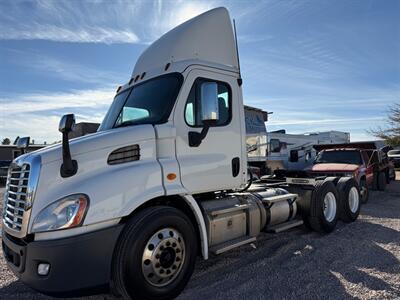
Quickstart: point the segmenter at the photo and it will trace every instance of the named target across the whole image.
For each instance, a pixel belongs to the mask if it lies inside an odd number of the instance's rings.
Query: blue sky
[[[348,0],[330,1],[103,1],[14,1],[2,0],[0,7],[0,138],[29,135],[38,142],[61,140],[57,129],[60,116],[71,111],[77,115],[77,121],[100,121],[111,102],[117,86],[128,81],[137,57],[149,44],[171,28],[192,17],[214,7],[225,6],[236,20],[240,52],[245,103],[273,112],[267,126],[268,130],[286,129],[290,133],[338,130],[350,132],[352,140],[370,140],[367,130],[376,126],[385,126],[385,116],[389,105],[400,101],[400,1],[392,0],[352,1]]]

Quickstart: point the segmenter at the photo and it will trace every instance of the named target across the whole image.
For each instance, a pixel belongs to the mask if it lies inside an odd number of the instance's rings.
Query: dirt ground
[[[198,260],[195,271],[188,285],[179,298],[184,299],[351,299],[400,299],[400,181],[391,183],[385,192],[372,192],[369,202],[362,207],[359,219],[355,222],[347,225],[340,223],[335,231],[327,236],[308,231],[302,227],[278,234],[262,234],[255,244],[245,246],[218,256],[212,257],[207,261]],[[17,280],[7,268],[4,259],[0,255],[0,299],[51,299],[35,292]],[[112,299],[109,295],[92,296],[84,299]],[[396,173],[398,180],[400,180],[400,173]]]

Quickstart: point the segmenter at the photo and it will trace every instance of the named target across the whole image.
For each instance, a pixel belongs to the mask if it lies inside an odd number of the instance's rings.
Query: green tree
[[[387,144],[393,147],[400,147],[400,103],[397,103],[390,107],[388,113],[388,118],[387,122],[388,126],[384,128],[379,127],[370,131],[373,135],[381,139],[385,140]]]
[[[1,144],[4,145],[10,145],[11,144],[11,140],[9,138],[5,138],[3,139]]]

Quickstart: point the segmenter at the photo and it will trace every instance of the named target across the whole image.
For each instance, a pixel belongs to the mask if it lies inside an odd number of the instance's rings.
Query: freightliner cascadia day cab
[[[261,231],[280,231],[303,224],[321,233],[332,232],[339,218],[347,222],[356,220],[360,207],[358,185],[352,178],[303,178],[301,173],[279,174],[271,181],[252,181],[248,173],[244,108],[242,97],[240,70],[234,31],[228,12],[225,8],[217,8],[191,19],[167,33],[147,48],[139,58],[128,83],[120,87],[97,133],[69,140],[67,135],[74,127],[74,115],[64,115],[59,126],[63,138],[62,143],[20,156],[11,165],[7,179],[2,221],[2,248],[9,267],[24,283],[45,294],[66,296],[110,290],[115,294],[128,299],[167,299],[175,297],[184,289],[192,274],[197,256],[206,259],[245,244],[254,242]]]

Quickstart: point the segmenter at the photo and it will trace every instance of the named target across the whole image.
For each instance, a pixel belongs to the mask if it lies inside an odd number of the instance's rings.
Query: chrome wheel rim
[[[349,207],[352,213],[354,213],[358,210],[359,204],[359,194],[356,187],[352,187],[350,190],[349,195],[349,200],[348,198],[349,203]]]
[[[156,232],[148,241],[144,250],[142,258],[142,272],[147,282],[155,286],[159,287],[167,285],[173,281],[181,271],[185,258],[185,245],[183,237],[180,232],[172,228],[165,228]]]
[[[329,192],[325,195],[324,200],[324,205],[323,210],[325,218],[328,222],[329,222],[333,221],[336,215],[336,209],[337,211],[336,203],[336,199],[335,195],[331,192]]]

